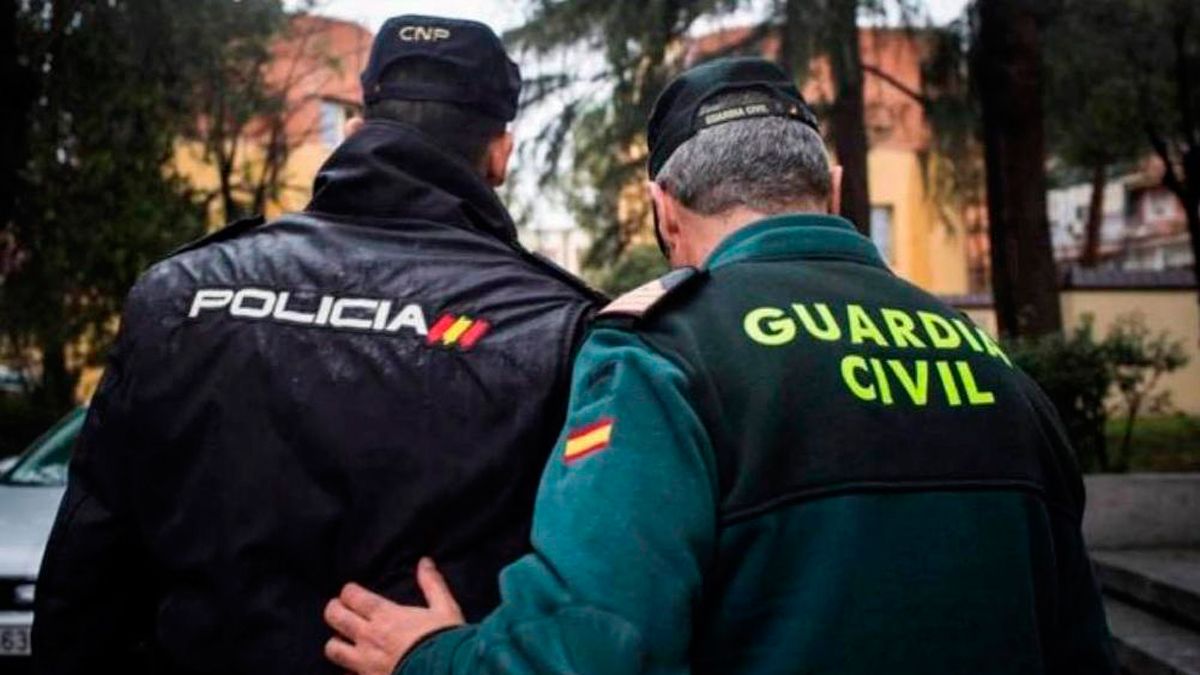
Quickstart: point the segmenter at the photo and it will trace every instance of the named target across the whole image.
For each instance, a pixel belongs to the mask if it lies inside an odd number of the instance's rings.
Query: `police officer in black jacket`
[[[405,15],[384,24],[363,77],[367,120],[322,167],[307,211],[270,222],[239,222],[153,266],[128,296],[122,326],[72,464],[69,485],[41,570],[34,635],[35,664],[39,673],[123,672],[255,674],[332,672],[321,651],[330,633],[321,620],[324,603],[349,579],[361,580],[406,605],[420,601],[412,574],[419,556],[431,554],[453,584],[467,618],[479,619],[498,603],[496,573],[526,550],[535,485],[563,421],[571,357],[598,297],[580,282],[520,247],[512,221],[492,189],[504,180],[520,86],[519,72],[492,31],[475,23]]]

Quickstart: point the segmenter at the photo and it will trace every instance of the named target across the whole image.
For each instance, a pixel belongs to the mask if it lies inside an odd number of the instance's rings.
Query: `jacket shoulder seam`
[[[700,270],[692,267],[685,267],[673,271],[624,294],[597,312],[597,319],[624,318],[637,320],[645,318],[657,308],[663,305],[664,301],[701,276]]]

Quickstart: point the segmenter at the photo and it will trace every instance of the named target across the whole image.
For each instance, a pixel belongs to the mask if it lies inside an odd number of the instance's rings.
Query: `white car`
[[[0,671],[8,663],[27,659],[31,651],[30,639],[37,575],[46,543],[65,489],[68,463],[72,447],[83,425],[85,408],[75,409],[39,438],[6,469],[0,473]]]
[[[0,393],[17,394],[22,394],[26,393],[28,385],[28,381],[25,375],[20,371],[4,365],[0,365]]]

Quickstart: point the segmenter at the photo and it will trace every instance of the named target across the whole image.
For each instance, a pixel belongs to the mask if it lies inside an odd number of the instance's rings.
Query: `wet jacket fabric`
[[[1115,673],[1104,614],[1081,536],[1083,486],[1056,413],[1035,384],[1014,367],[994,340],[948,306],[889,273],[871,243],[838,217],[784,216],[755,223],[724,240],[701,271],[678,271],[602,311],[577,360],[566,427],[546,468],[534,513],[533,552],[502,573],[503,604],[484,621],[429,637],[401,662],[401,675],[444,673],[969,673],[1002,674]]]
[[[412,572],[420,555],[433,555],[459,591],[463,610],[477,620],[498,603],[497,572],[527,550],[531,510],[538,477],[564,418],[571,359],[598,296],[573,278],[520,248],[512,222],[494,194],[468,167],[407,126],[375,121],[346,141],[320,171],[308,210],[264,224],[240,223],[163,261],[147,272],[128,296],[122,326],[72,463],[68,488],[39,579],[34,644],[38,672],[334,673],[321,650],[330,633],[322,621],[322,607],[347,581],[356,580],[401,602],[419,602]]]

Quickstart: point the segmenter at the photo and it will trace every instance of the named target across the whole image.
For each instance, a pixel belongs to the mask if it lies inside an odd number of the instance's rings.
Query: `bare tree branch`
[[[875,65],[864,63],[862,66],[864,72],[873,75],[910,98],[923,107],[928,108],[932,102],[928,97],[907,85],[894,76]]]

